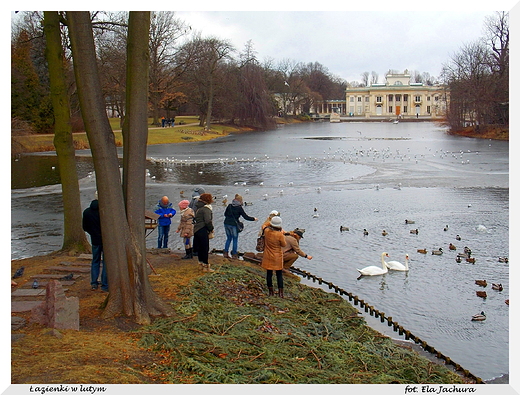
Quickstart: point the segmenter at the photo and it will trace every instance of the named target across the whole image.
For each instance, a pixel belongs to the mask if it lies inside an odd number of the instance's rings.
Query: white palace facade
[[[385,77],[386,83],[376,83],[366,87],[346,88],[346,113],[351,116],[378,117],[385,117],[406,118],[423,116],[433,118],[440,118],[444,116],[446,108],[445,88],[440,85],[426,85],[422,83],[412,83],[410,75],[407,70],[402,74],[387,73]]]
[[[444,117],[446,108],[446,91],[442,85],[429,85],[411,82],[411,76],[406,69],[402,74],[388,72],[385,76],[385,83],[374,83],[364,87],[346,87],[346,100],[331,100],[320,103],[316,106],[316,112],[321,115],[336,112],[344,116],[350,116],[370,118],[410,118],[415,117],[440,118]]]

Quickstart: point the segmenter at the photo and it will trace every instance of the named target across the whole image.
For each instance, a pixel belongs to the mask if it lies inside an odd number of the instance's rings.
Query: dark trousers
[[[198,261],[205,264],[208,264],[209,250],[209,242],[208,231],[206,227],[205,227],[194,233],[194,246],[197,246],[198,257]]]
[[[283,275],[282,270],[276,270],[276,274],[278,289],[283,289]],[[267,270],[266,276],[267,286],[269,287],[273,287],[273,279],[272,281],[273,274],[273,270]]]

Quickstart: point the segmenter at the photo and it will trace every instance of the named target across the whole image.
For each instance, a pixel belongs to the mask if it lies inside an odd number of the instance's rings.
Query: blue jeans
[[[170,229],[170,225],[165,225],[167,226],[158,226],[158,247],[156,248],[167,248],[168,242],[169,233]]]
[[[107,291],[108,289],[108,285],[106,267],[104,260],[103,249],[103,245],[92,245],[92,251],[91,274],[91,286],[97,288],[99,285],[98,279],[99,277],[101,264],[102,264],[101,277],[101,289]]]
[[[224,224],[226,236],[227,238],[225,244],[224,251],[228,253],[231,242],[232,242],[232,249],[231,254],[233,255],[237,255],[238,245],[238,230],[237,226],[233,225]]]

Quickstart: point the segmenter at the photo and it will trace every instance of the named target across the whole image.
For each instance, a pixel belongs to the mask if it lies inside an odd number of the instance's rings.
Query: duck
[[[401,263],[397,261],[391,261],[385,262],[389,270],[402,271],[409,271],[409,265],[408,267],[409,257],[407,253],[405,256],[405,263],[404,265]]]
[[[365,228],[363,231],[364,236],[368,236],[369,233],[368,232]]]
[[[478,286],[486,287],[487,285],[487,281],[485,280],[475,280],[475,284],[480,285]]]
[[[466,262],[474,264],[476,260],[474,257],[467,257],[466,260]]]
[[[456,246],[451,243],[449,245],[449,249],[452,250],[456,250]]]
[[[470,248],[466,246],[464,248],[464,253],[468,255],[468,257],[470,256],[472,252]]]
[[[347,231],[349,231],[349,227],[344,226],[340,226],[340,232]]]
[[[456,235],[456,240],[458,241],[462,240],[461,239],[460,235]]]
[[[483,298],[487,298],[487,294],[486,291],[476,291],[476,295],[479,297]]]
[[[388,232],[387,231],[383,229],[382,234],[382,236],[384,236],[388,235]]]
[[[384,252],[381,255],[381,266],[383,267],[373,266],[369,266],[362,269],[356,269],[360,273],[360,277],[363,276],[367,276],[382,275],[387,273],[388,272],[388,268],[385,261],[385,257],[389,257],[388,253]]]
[[[419,234],[418,229],[412,229],[411,231],[410,229],[410,234],[418,234],[418,232]]]
[[[443,253],[443,252],[442,248],[437,249],[439,250],[432,250],[432,255],[442,255]]]
[[[448,231],[448,225],[446,225],[443,230],[446,231]]]
[[[428,253],[427,252],[427,249],[417,249],[417,252],[424,254]]]
[[[485,314],[482,310],[480,314],[476,314],[472,316],[471,320],[474,321],[484,321],[486,319],[486,315]]]
[[[405,219],[405,224],[414,224],[415,222],[416,221],[412,220]]]
[[[498,283],[499,284],[493,283],[492,284],[492,288],[493,290],[502,291],[503,289],[503,288],[502,284]]]
[[[459,263],[463,262],[462,261],[462,258],[459,256],[456,257],[456,262]]]
[[[499,257],[498,260],[498,262],[504,263],[508,263],[508,258],[506,257]]]

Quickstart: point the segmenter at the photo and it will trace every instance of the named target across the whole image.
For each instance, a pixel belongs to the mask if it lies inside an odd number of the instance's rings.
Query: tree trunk
[[[212,109],[213,98],[214,92],[213,76],[212,73],[209,77],[210,81],[209,80],[208,99],[208,104],[205,125],[205,130],[208,131],[210,130],[211,119]]]
[[[48,63],[51,97],[54,115],[54,144],[57,154],[61,180],[64,218],[64,236],[61,251],[89,252],[91,250],[85,233],[82,228],[82,214],[78,179],[70,118],[70,110],[65,79],[65,71],[63,65],[64,60],[60,29],[60,21],[59,14],[54,11],[44,11],[44,30],[46,42],[46,59]]]
[[[127,51],[127,74],[126,93],[127,115],[123,129],[123,144],[124,150],[123,165],[123,186],[125,199],[126,213],[133,245],[137,254],[130,272],[130,280],[134,287],[135,293],[134,307],[144,318],[148,313],[155,315],[168,311],[167,306],[155,295],[148,281],[147,270],[144,218],[145,211],[146,157],[148,130],[147,125],[149,65],[149,45],[150,12],[138,12],[134,11],[129,13],[129,21]]]
[[[135,210],[131,215],[132,221],[128,220],[120,174],[115,139],[106,114],[96,62],[96,56],[91,22],[89,12],[77,11],[67,13],[69,21],[69,31],[74,62],[74,69],[82,114],[92,153],[99,196],[99,202],[105,262],[106,262],[109,286],[109,293],[102,317],[107,318],[120,314],[134,317],[136,322],[145,324],[150,322],[150,314],[169,313],[167,306],[153,303],[157,298],[145,298],[152,293],[147,277],[140,274],[146,270],[142,263],[145,259],[141,249],[145,234],[131,234],[136,220],[133,215],[139,217],[144,232],[144,204],[139,209],[133,202],[131,207]],[[127,166],[140,162],[140,158],[125,158]],[[134,121],[128,121],[128,133],[133,130]],[[132,114],[126,113],[126,119],[131,118]],[[127,148],[127,154],[131,154],[131,150]],[[126,199],[131,202],[133,196]],[[132,194],[139,192],[132,189]]]

